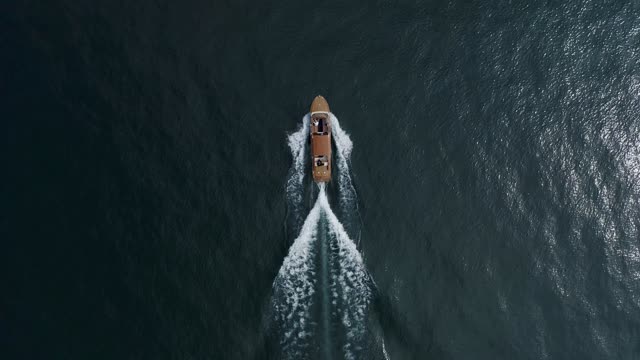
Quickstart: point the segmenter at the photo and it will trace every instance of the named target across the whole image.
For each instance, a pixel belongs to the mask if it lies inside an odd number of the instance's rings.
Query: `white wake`
[[[313,303],[314,288],[316,283],[316,270],[313,258],[314,253],[313,245],[317,237],[317,229],[321,208],[320,201],[315,204],[305,221],[300,234],[291,247],[273,283],[273,301],[274,313],[282,335],[280,342],[283,352],[292,358],[296,358],[303,355],[308,346],[308,338],[313,335],[314,325],[310,320],[310,308]]]
[[[320,335],[319,326],[325,328],[324,336],[330,333],[326,324],[328,315],[333,329],[339,326],[341,339],[335,343],[341,345],[339,350],[346,359],[360,358],[366,334],[366,320],[372,296],[368,275],[361,255],[349,234],[330,206],[324,184],[318,184],[318,196],[306,219],[304,206],[305,178],[309,157],[309,114],[307,114],[296,132],[287,137],[293,160],[286,184],[286,195],[289,211],[300,231],[293,243],[273,283],[273,294],[272,303],[282,358],[290,359],[309,358],[317,349]],[[353,144],[348,134],[343,131],[337,118],[331,113],[332,133],[336,148],[336,174],[334,178],[337,182],[339,214],[351,221],[353,216],[357,216],[357,198],[350,174],[349,165]],[[318,308],[330,311],[322,315],[324,322],[316,317]],[[323,268],[329,276],[328,284],[323,284],[327,280],[321,280]],[[323,244],[317,241],[325,241],[327,250],[318,250]],[[317,291],[330,293],[328,297],[319,295]],[[319,304],[327,299],[331,299],[329,304]]]
[[[360,235],[360,216],[358,207],[357,194],[351,177],[350,160],[353,144],[348,134],[343,130],[337,117],[332,113],[330,114],[332,129],[332,134],[336,147],[338,187],[339,213],[349,235],[359,243]]]
[[[302,118],[302,121],[297,131],[289,135],[287,140],[293,159],[293,163],[289,171],[285,190],[288,209],[291,223],[289,225],[294,233],[298,232],[303,223],[305,213],[304,208],[303,196],[304,192],[305,167],[308,151],[309,129],[310,115],[308,114]]]

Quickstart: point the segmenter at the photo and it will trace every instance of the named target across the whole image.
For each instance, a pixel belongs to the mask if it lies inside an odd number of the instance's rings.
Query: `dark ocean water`
[[[0,5],[0,46],[3,161],[0,222],[2,285],[0,295],[0,359],[263,359],[287,357],[286,319],[274,328],[273,306],[290,294],[275,281],[301,226],[320,191],[307,181],[299,213],[291,205],[287,184],[295,163],[287,138],[297,130],[314,96],[323,93],[354,145],[348,172],[358,196],[341,205],[337,174],[328,190],[330,207],[351,236],[339,235],[327,210],[318,217],[318,236],[333,240],[316,242],[318,274],[297,269],[291,279],[316,286],[317,307],[309,309],[309,323],[319,324],[306,353],[308,358],[381,357],[383,343],[389,359],[640,359],[640,3],[633,1],[423,1],[373,2],[121,1],[24,1]],[[330,308],[338,314],[367,313],[345,330],[338,318],[324,318],[333,288],[349,297]],[[332,282],[332,274],[354,265],[352,291]],[[363,326],[362,352],[349,345],[348,331]],[[363,262],[346,249],[354,243]],[[372,282],[359,289],[360,273]]]

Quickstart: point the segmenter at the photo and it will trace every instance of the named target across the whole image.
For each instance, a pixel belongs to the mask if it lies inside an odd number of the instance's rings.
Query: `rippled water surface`
[[[12,2],[0,14],[0,44],[5,130],[1,133],[4,163],[0,225],[4,282],[0,306],[0,345],[12,359],[262,359],[286,357],[285,345],[308,357],[418,359],[640,359],[640,6],[634,1],[379,1],[365,5],[354,2],[143,1],[82,3],[62,0]],[[334,179],[325,192],[295,173],[299,154],[291,145],[303,117],[316,94],[325,95],[352,147],[344,159],[336,151]],[[311,248],[295,276],[282,273],[304,243]],[[306,313],[286,317],[295,295],[297,309],[306,309],[305,296],[316,299]],[[313,326],[325,330],[322,320],[341,329],[313,334]],[[285,338],[308,333],[312,341],[289,342]],[[303,224],[313,215],[305,243]],[[323,309],[332,309],[334,318],[323,316]]]

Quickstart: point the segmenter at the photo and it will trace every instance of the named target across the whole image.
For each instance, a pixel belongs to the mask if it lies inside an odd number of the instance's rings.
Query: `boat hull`
[[[313,179],[317,182],[329,182],[331,178],[332,163],[331,162],[331,131],[330,108],[325,98],[321,96],[317,96],[312,102],[310,110],[310,125],[312,172]]]

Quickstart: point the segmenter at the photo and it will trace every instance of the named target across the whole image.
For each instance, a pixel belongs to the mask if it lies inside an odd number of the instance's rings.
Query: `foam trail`
[[[381,340],[383,353],[385,359],[388,360],[389,360],[389,358],[388,354],[386,350],[386,345],[385,347],[384,339]]]
[[[353,143],[348,134],[341,127],[338,118],[332,113],[330,113],[333,139],[336,145],[337,153],[337,164],[339,200],[339,213],[349,235],[359,243],[361,222],[357,200],[357,194],[351,178],[350,169],[350,158],[353,147]]]
[[[346,334],[346,340],[343,347],[346,359],[357,359],[356,355],[360,351],[364,339],[366,318],[369,304],[371,299],[371,291],[368,284],[368,276],[359,252],[335,214],[331,210],[325,192],[321,191],[318,199],[327,218],[330,238],[334,241],[334,247],[338,250],[337,254],[338,270],[333,275],[333,282],[340,288],[341,298],[335,299],[339,292],[333,290],[333,294],[337,312]]]
[[[314,324],[310,323],[310,308],[313,303],[313,298],[316,281],[316,270],[313,259],[313,245],[317,238],[317,227],[320,216],[321,208],[320,202],[316,202],[304,223],[300,234],[291,247],[273,283],[273,299],[272,304],[275,311],[276,320],[282,332],[280,342],[283,354],[292,359],[299,358],[308,351],[309,339],[313,333]]]
[[[330,359],[332,355],[331,317],[329,293],[326,289],[331,287],[329,279],[329,274],[331,267],[331,258],[328,247],[328,240],[326,234],[325,217],[321,213],[319,221],[319,226],[320,256],[322,261],[321,272],[321,288],[323,288],[321,309],[323,324],[322,326],[323,332],[324,359]],[[324,196],[324,183],[319,184],[320,193]]]
[[[343,131],[337,118],[331,113],[332,133],[336,148],[335,180],[337,184],[340,221],[330,207],[324,184],[318,184],[318,196],[306,219],[304,202],[306,166],[310,157],[308,144],[310,115],[306,114],[298,130],[287,137],[293,160],[286,184],[286,196],[288,208],[287,230],[298,233],[273,283],[272,320],[277,333],[281,358],[288,359],[311,358],[330,358],[335,354],[347,359],[370,358],[365,355],[367,328],[367,319],[372,293],[369,276],[364,266],[363,259],[352,239],[354,235],[359,237],[360,221],[357,203],[357,195],[351,179],[349,164],[353,144],[348,134]],[[382,356],[388,359],[382,338]]]
[[[307,158],[309,131],[310,115],[308,114],[302,118],[302,122],[297,131],[289,135],[287,139],[288,143],[293,159],[293,163],[289,171],[286,184],[286,197],[288,209],[287,229],[293,234],[298,234],[303,223],[305,210],[303,201],[304,187],[304,180],[306,172],[305,166]]]

